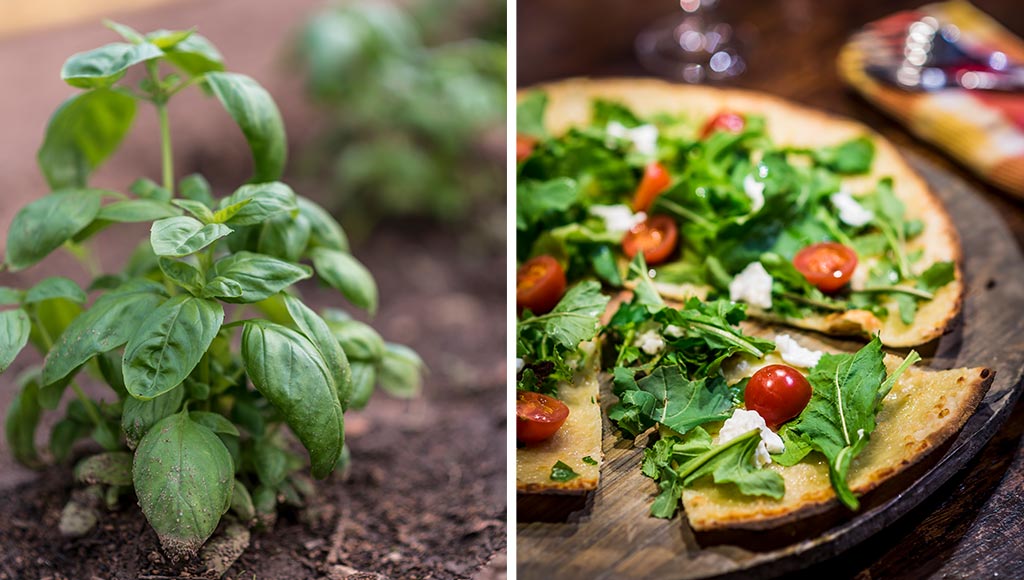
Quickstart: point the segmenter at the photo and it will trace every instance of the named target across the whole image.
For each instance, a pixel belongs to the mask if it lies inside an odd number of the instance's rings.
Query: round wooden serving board
[[[917,350],[927,358],[920,364],[937,369],[984,366],[996,371],[991,388],[961,431],[927,460],[863,498],[861,511],[855,514],[839,509],[787,529],[728,536],[695,535],[682,515],[666,521],[647,515],[657,487],[640,473],[643,445],[621,437],[604,416],[604,461],[599,489],[587,497],[525,496],[518,497],[517,556],[518,577],[525,580],[708,578],[728,577],[765,578],[778,576],[839,554],[895,521],[930,495],[974,457],[1007,418],[1019,394],[1024,360],[1024,258],[1003,221],[966,183],[920,159],[911,156],[910,163],[929,183],[946,205],[961,236],[964,253],[965,294],[962,313],[953,329],[936,343]],[[602,406],[606,408],[615,398],[604,392]],[[858,349],[858,343],[848,342],[850,349]]]

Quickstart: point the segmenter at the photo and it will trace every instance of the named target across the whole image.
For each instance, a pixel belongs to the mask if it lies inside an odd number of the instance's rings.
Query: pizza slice
[[[725,298],[747,303],[751,316],[836,335],[878,336],[887,346],[912,346],[930,341],[944,333],[960,310],[962,282],[959,239],[942,205],[891,144],[862,125],[759,94],[633,79],[625,80],[569,80],[521,93],[518,114],[517,250],[521,260],[543,255],[560,262],[570,281],[594,277],[610,287],[623,287],[626,264],[639,252],[655,270],[655,287],[667,298]]]

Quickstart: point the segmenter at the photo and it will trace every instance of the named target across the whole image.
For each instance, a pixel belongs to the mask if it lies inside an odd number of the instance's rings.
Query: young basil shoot
[[[63,103],[51,117],[37,161],[53,191],[18,211],[8,233],[3,267],[15,272],[31,267],[62,247],[83,262],[94,279],[86,289],[67,278],[51,277],[28,289],[0,288],[0,374],[30,342],[45,358],[42,367],[28,369],[16,382],[20,390],[6,416],[6,433],[16,460],[33,468],[43,464],[34,435],[43,412],[55,410],[68,386],[76,395],[50,434],[49,453],[58,462],[70,456],[74,442],[91,437],[104,451],[79,461],[75,477],[110,505],[132,490],[167,554],[176,560],[194,556],[228,512],[245,525],[272,523],[279,498],[294,504],[314,492],[304,472],[305,457],[294,454],[282,427],[287,426],[306,449],[314,478],[325,478],[349,457],[344,441],[343,412],[365,406],[377,384],[399,397],[416,396],[424,363],[410,348],[385,342],[372,327],[337,309],[318,314],[298,297],[293,285],[314,275],[371,315],[377,307],[377,288],[370,271],[350,254],[346,234],[328,212],[280,181],[286,162],[286,138],[281,116],[270,94],[251,77],[226,71],[222,56],[210,41],[191,30],[139,33],[122,24],[108,23],[124,40],[71,56],[61,69],[62,79],[80,91]],[[215,199],[205,179],[197,174],[175,182],[169,104],[180,92],[198,87],[217,100],[240,128],[253,155],[253,178],[226,198]],[[127,193],[89,187],[89,176],[119,148],[141,105],[153,105],[159,122],[163,172],[159,183],[142,177]],[[91,236],[118,223],[150,223],[150,233],[120,272],[102,273],[88,249]],[[77,384],[81,374],[108,384],[112,392],[97,402]],[[87,533],[66,521],[60,527],[67,534]],[[140,68],[142,79],[132,84],[125,73]]]

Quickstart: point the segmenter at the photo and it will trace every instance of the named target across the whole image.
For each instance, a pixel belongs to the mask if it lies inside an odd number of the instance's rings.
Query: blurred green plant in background
[[[330,6],[314,16],[301,31],[298,48],[309,94],[327,113],[320,140],[306,149],[302,170],[326,177],[336,195],[326,204],[346,208],[343,220],[349,228],[372,223],[385,216],[417,216],[460,225],[472,217],[493,221],[485,213],[504,212],[504,126],[506,98],[505,0],[416,0],[404,7],[381,1],[347,2]]]

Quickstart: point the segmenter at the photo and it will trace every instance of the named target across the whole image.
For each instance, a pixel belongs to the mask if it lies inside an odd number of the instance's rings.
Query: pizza
[[[599,485],[601,425],[599,401],[602,381],[615,397],[607,416],[623,438],[647,436],[642,471],[657,484],[651,514],[671,518],[682,508],[694,530],[775,527],[839,505],[859,510],[859,497],[921,460],[963,426],[990,385],[993,373],[986,368],[922,369],[916,352],[887,353],[884,347],[913,347],[933,341],[947,331],[959,313],[963,289],[958,235],[941,203],[889,143],[862,125],[757,93],[674,85],[650,79],[566,80],[520,93],[517,117],[517,457],[519,492],[587,492]],[[825,334],[860,337],[863,345],[843,352],[820,340]]]

